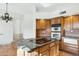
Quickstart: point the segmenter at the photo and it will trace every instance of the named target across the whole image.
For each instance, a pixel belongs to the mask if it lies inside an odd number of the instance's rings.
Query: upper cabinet
[[[61,22],[60,18],[61,19],[62,18],[57,17],[52,19],[51,20],[51,24],[60,24]]]
[[[46,28],[50,28],[51,26],[51,20],[49,19],[47,20],[45,20],[46,26]]]
[[[37,19],[36,22],[36,29],[44,29],[48,27],[50,27],[51,22],[50,19]]]
[[[36,23],[36,28],[39,29],[44,29],[45,27],[45,21],[43,20],[37,20]]]
[[[67,31],[72,30],[77,29],[75,30],[79,29],[79,16],[77,15],[73,16],[69,16],[64,18],[65,22],[64,24],[66,25],[64,26],[65,30],[69,30]]]
[[[50,19],[38,19],[36,20],[36,38],[39,38],[44,36],[47,35],[47,34],[44,33],[49,33],[45,31],[50,31],[50,27],[51,27],[51,20]],[[48,35],[49,35],[49,34]]]
[[[65,24],[64,28],[66,28],[64,29],[70,31],[72,27],[72,17],[68,17],[70,16],[64,18],[65,22],[64,24]]]
[[[72,19],[72,29],[79,29],[79,16],[73,16]]]

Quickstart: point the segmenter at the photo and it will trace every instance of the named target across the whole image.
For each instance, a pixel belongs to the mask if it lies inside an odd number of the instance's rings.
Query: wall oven
[[[61,36],[61,24],[52,24],[51,29],[51,38],[60,40]]]
[[[51,34],[51,38],[60,40],[61,36],[61,34],[60,33],[56,33],[52,32]]]
[[[51,27],[51,31],[61,31],[61,27]]]

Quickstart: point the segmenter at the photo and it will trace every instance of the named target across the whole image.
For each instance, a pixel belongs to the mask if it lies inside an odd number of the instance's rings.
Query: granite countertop
[[[47,42],[42,44],[38,44],[36,43],[36,39],[33,38],[30,38],[30,39],[24,39],[24,40],[21,40],[16,43],[17,44],[17,48],[21,47],[22,46],[22,50],[23,48],[26,48],[26,49],[29,52],[32,51],[37,48],[52,42],[55,42],[56,41],[56,39],[53,39]],[[28,47],[26,48],[26,47]],[[27,49],[28,48],[28,49]]]
[[[79,39],[79,37],[71,36],[65,36],[62,38],[68,38],[75,39]]]

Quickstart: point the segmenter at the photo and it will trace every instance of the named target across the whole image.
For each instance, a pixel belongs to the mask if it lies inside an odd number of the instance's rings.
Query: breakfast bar
[[[44,56],[42,55],[49,56],[49,55],[52,56],[50,55],[54,56],[58,55],[59,51],[57,50],[59,50],[58,47],[59,42],[58,44],[59,41],[55,39],[47,40],[43,38],[44,39],[39,39],[39,40],[33,38],[27,39],[26,39],[18,41],[17,44],[17,52],[19,48],[20,49],[19,52],[21,49],[24,56],[29,56],[27,55],[31,56],[29,55],[34,56]],[[42,43],[39,43],[40,42]],[[18,56],[18,53],[17,54]]]

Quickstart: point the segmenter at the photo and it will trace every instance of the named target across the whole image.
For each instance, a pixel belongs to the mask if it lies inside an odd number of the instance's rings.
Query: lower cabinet
[[[58,54],[59,50],[59,41],[57,41],[50,44],[50,56],[57,56],[59,53]]]
[[[73,44],[65,43],[64,44],[64,50],[68,52],[75,54],[73,55],[78,55],[78,46]]]
[[[65,51],[71,53],[75,55],[79,55],[79,50],[78,39],[74,38],[73,39],[71,38],[64,38],[63,49]]]
[[[55,56],[59,56],[59,41],[56,41],[55,44]]]
[[[39,52],[38,55],[41,56],[58,56],[59,54],[59,41],[55,41],[57,42],[52,42],[39,48]]]
[[[56,42],[52,42],[39,47],[36,49],[30,52],[24,51],[22,49],[18,49],[17,52],[17,56],[58,56],[59,54],[59,41],[54,41]]]
[[[50,50],[50,56],[55,56],[55,47],[51,47]]]
[[[40,56],[49,56],[49,50],[47,50],[42,52],[41,51]]]

